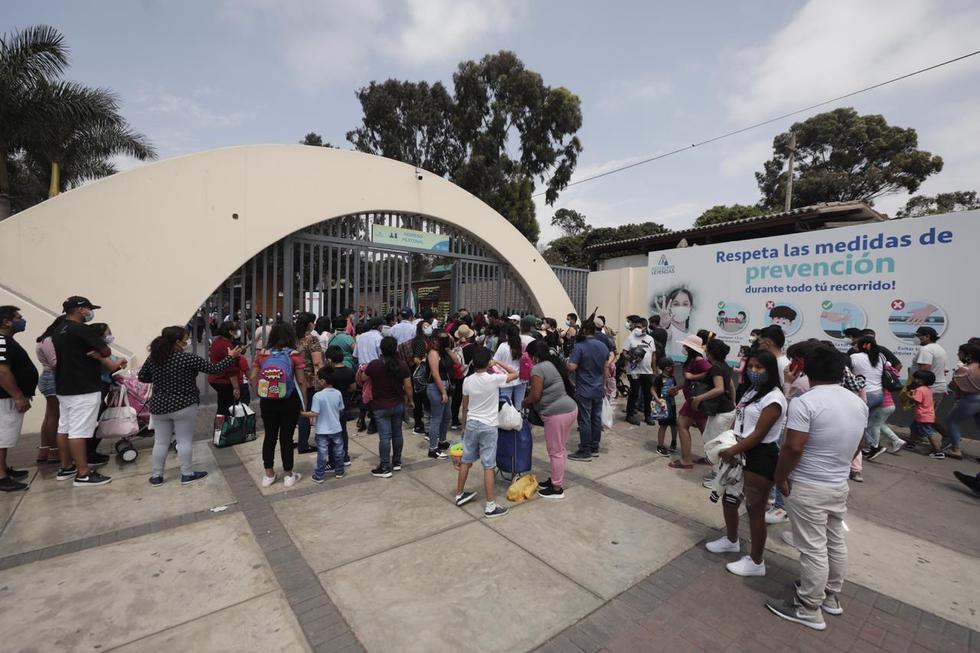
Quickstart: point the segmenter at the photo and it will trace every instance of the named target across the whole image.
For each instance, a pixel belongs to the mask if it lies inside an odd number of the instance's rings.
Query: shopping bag
[[[236,445],[256,439],[256,416],[254,412],[248,405],[239,402],[230,407],[228,415],[217,415],[215,419],[215,426],[213,444],[218,448]]]
[[[128,394],[124,388],[117,386],[109,394],[108,406],[103,412],[99,419],[96,435],[101,438],[119,438],[136,436],[140,430],[136,409],[130,406],[128,400]]]
[[[506,494],[508,501],[513,502],[521,502],[530,499],[536,492],[538,488],[538,483],[534,474],[528,474],[519,477],[512,482],[509,487]]]
[[[503,430],[513,431],[520,430],[523,424],[523,417],[520,411],[507,401],[501,407],[498,413],[498,427]]]
[[[613,425],[613,407],[611,402],[608,398],[604,398],[603,400],[601,412],[601,418],[603,427],[607,429],[611,429]]]

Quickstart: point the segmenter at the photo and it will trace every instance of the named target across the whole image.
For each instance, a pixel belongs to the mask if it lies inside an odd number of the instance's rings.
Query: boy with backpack
[[[491,361],[490,351],[479,347],[473,354],[472,365],[474,372],[463,381],[462,419],[465,426],[463,437],[463,454],[459,465],[455,501],[457,506],[462,506],[473,499],[477,493],[464,489],[470,467],[479,459],[484,469],[484,480],[486,495],[485,516],[491,519],[507,514],[507,508],[496,505],[494,494],[494,479],[498,434],[499,389],[505,384],[519,378],[519,371],[496,361]],[[492,374],[487,370],[491,363],[504,369],[507,374]]]
[[[323,367],[318,374],[320,390],[314,394],[309,411],[303,413],[311,422],[315,429],[315,437],[317,452],[317,464],[311,479],[316,483],[324,483],[327,468],[334,470],[335,478],[340,479],[345,476],[343,431],[342,426],[344,407],[344,400],[340,390],[333,385],[340,380],[334,367]]]

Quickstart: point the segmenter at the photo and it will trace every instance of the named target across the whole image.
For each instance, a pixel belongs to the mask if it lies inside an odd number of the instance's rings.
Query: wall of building
[[[609,270],[615,270],[627,268],[643,267],[647,267],[648,254],[637,254],[600,260],[598,263],[598,269],[602,271]]]
[[[625,337],[622,326],[626,315],[634,314],[648,316],[647,297],[647,268],[645,262],[643,267],[627,267],[611,270],[595,271],[589,274],[587,297],[588,313],[598,306],[597,314],[605,315],[613,329],[617,331],[617,340],[621,341]]]

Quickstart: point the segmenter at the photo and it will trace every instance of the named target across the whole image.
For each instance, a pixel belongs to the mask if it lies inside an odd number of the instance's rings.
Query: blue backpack
[[[292,349],[270,349],[268,357],[262,363],[258,376],[257,393],[260,398],[271,399],[286,399],[292,395],[295,385],[291,355]]]

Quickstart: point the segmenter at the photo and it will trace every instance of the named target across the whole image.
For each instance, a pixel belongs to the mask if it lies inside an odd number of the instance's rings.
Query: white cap
[[[519,321],[521,320],[521,316],[517,314],[513,314],[507,318],[511,321]]]

